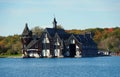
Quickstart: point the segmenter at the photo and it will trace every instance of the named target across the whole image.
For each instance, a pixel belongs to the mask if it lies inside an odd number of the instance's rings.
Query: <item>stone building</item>
[[[87,57],[91,56],[92,57],[97,56],[98,52],[97,44],[94,42],[93,38],[93,34],[91,32],[83,34],[71,34],[64,31],[66,30],[62,29],[58,29],[57,26],[57,22],[55,18],[54,17],[53,24],[53,28],[46,28],[43,32],[41,36],[37,36],[33,35],[31,29],[30,31],[27,24],[26,24],[22,34],[21,36],[22,46],[22,53],[23,57],[39,57],[37,58],[42,57]]]

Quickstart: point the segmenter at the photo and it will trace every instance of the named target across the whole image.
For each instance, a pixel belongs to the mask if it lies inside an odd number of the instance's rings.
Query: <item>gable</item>
[[[58,42],[57,41],[61,43],[62,43],[62,40],[58,34],[56,33],[54,37],[53,38],[54,42]]]
[[[33,40],[27,45],[27,49],[29,49],[33,47],[38,41],[39,40]]]

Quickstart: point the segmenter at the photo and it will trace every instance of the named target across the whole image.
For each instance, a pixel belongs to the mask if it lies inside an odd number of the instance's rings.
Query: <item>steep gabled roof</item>
[[[57,33],[61,39],[65,39],[66,37],[69,38],[66,36],[70,35],[68,34],[62,29],[58,29],[50,28],[46,28],[46,30],[50,36],[50,37],[54,37],[55,35],[55,33]]]
[[[81,43],[83,44],[81,45],[98,45],[94,42],[93,37],[94,36],[90,33],[86,33],[84,34],[73,34],[76,39]]]
[[[53,37],[55,34],[55,29],[53,28],[47,28],[44,30],[48,33],[50,37]]]
[[[72,35],[67,33],[65,34],[58,34],[61,39],[66,40]]]
[[[85,37],[88,45],[97,45],[94,41],[92,37],[91,38],[91,34],[85,34]]]
[[[78,35],[77,37],[82,44],[85,44],[86,42],[86,37],[85,39],[84,35],[80,34],[82,35]]]
[[[59,38],[57,39],[61,40],[60,35],[59,37],[58,33],[55,33],[54,39]]]
[[[85,35],[81,34],[79,35],[75,35],[75,36],[79,42],[80,42],[84,45],[96,45],[96,44],[92,38],[91,38],[89,34],[86,35],[85,33]]]
[[[77,35],[77,34],[73,36],[81,43],[83,43],[83,39],[85,38],[80,38],[81,35]]]
[[[70,39],[74,39],[75,40],[80,44],[81,44],[80,40],[78,39],[76,34],[71,34],[68,40],[69,42]]]

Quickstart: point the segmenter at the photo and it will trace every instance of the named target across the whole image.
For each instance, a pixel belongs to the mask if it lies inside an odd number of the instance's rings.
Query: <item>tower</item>
[[[29,30],[28,25],[26,22],[25,27],[23,31],[21,36],[21,40],[23,47],[21,48],[25,49],[28,44],[29,44],[32,39],[32,31]]]
[[[29,44],[32,39],[32,31],[29,30],[28,25],[26,22],[25,27],[23,31],[21,36],[22,48],[22,55],[23,57],[27,57],[28,56],[27,49],[27,45]]]
[[[56,18],[54,18],[53,23],[53,28],[56,29],[57,29],[57,23]]]

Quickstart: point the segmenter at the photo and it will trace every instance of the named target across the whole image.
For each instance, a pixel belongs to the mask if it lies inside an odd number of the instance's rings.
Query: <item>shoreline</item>
[[[20,55],[12,55],[6,56],[8,55],[3,55],[1,56],[0,54],[0,58],[24,58]],[[120,55],[109,55],[112,56],[120,56]],[[102,56],[96,56],[99,57],[104,57]],[[76,57],[75,56],[75,58],[76,58]],[[83,56],[83,58],[84,58],[84,57]]]
[[[22,58],[22,55],[0,55],[0,58]]]

